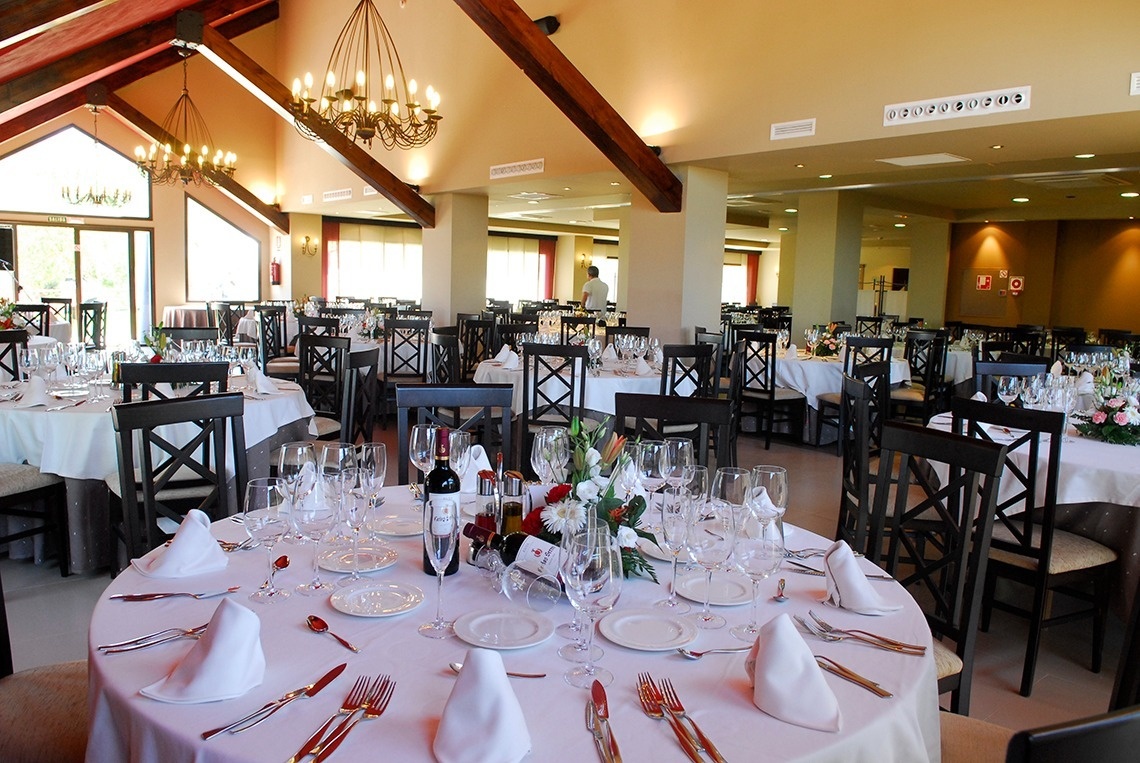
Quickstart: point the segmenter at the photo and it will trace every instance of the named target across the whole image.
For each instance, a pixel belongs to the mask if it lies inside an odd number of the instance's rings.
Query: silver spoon
[[[340,644],[354,652],[359,653],[360,649],[342,637],[330,631],[327,623],[321,618],[315,615],[309,615],[307,618],[308,627],[314,632],[320,634],[328,634],[338,641]]]
[[[778,582],[776,594],[772,597],[775,602],[779,603],[783,603],[789,600],[787,596],[784,595],[786,580],[782,577]]]
[[[748,651],[753,647],[750,644],[745,646],[728,648],[710,649],[699,651],[695,651],[684,648],[678,648],[677,651],[684,657],[691,660],[697,660],[710,653],[734,653]]]
[[[546,677],[546,673],[524,673],[507,671],[506,675],[514,677],[525,678],[541,678]],[[455,673],[459,673],[463,666],[463,664],[458,662],[452,662],[448,665]]]

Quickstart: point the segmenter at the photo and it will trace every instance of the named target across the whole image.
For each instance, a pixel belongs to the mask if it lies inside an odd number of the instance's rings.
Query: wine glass
[[[693,442],[687,438],[672,437],[664,439],[663,446],[658,450],[658,463],[660,474],[668,485],[675,488],[684,486],[692,479],[694,463]]]
[[[34,348],[25,348],[19,349],[18,361],[22,376],[24,381],[28,381],[39,371],[40,361],[38,351]]]
[[[691,476],[685,486],[690,494],[696,501],[703,502],[707,499],[709,491],[709,475],[707,466],[696,464],[691,467]]]
[[[46,389],[50,392],[54,386],[54,376],[60,362],[59,344],[53,344],[53,345],[39,349],[40,359],[40,366],[43,371],[46,384]]]
[[[1031,409],[1037,408],[1042,402],[1044,394],[1045,379],[1043,374],[1038,374],[1025,378],[1021,390],[1021,397],[1024,407]]]
[[[997,384],[997,395],[1002,402],[1008,406],[1017,398],[1020,390],[1020,378],[1016,376],[1011,376],[1003,375],[998,377]]]
[[[591,651],[596,619],[612,609],[621,595],[623,584],[623,571],[620,550],[607,525],[596,525],[588,523],[583,531],[574,534],[568,544],[568,552],[563,562],[562,573],[568,597],[575,608],[586,617],[586,652]],[[564,679],[572,686],[588,689],[596,680],[604,686],[612,683],[614,676],[610,671],[595,665],[593,660],[588,659],[565,672]]]
[[[683,487],[675,486],[666,489],[661,501],[661,525],[656,535],[657,544],[664,550],[668,551],[671,557],[671,580],[668,597],[657,602],[654,606],[665,609],[676,614],[686,614],[691,610],[690,605],[677,597],[676,588],[678,560],[679,556],[685,549],[685,540],[693,504],[693,497]]]
[[[730,505],[738,513],[748,499],[751,483],[751,476],[748,470],[737,467],[720,467],[715,473],[710,487],[709,498],[714,501],[722,501]]]
[[[352,530],[352,569],[350,574],[337,582],[338,587],[346,587],[362,580],[359,569],[360,556],[359,549],[359,536],[371,506],[372,473],[364,469],[354,467],[345,469],[340,472],[341,502],[341,516],[344,522]]]
[[[357,447],[357,467],[369,472],[371,479],[371,486],[376,490],[370,497],[374,503],[378,497],[380,489],[384,486],[387,467],[387,452],[385,443],[372,442],[363,444]]]
[[[785,556],[785,547],[783,534],[779,519],[783,512],[752,500],[741,516],[733,547],[733,557],[736,567],[752,580],[752,599],[749,623],[735,626],[730,631],[733,636],[747,642],[754,642],[760,629],[757,623],[757,611],[759,595],[759,583],[773,574],[778,570]]]
[[[278,461],[277,476],[283,480],[286,495],[294,508],[301,504],[315,488],[317,475],[315,453],[311,442],[290,442],[281,447]],[[299,540],[304,543],[304,536],[297,527]]]
[[[250,537],[266,548],[268,567],[267,585],[250,595],[250,600],[259,603],[276,603],[289,597],[289,591],[276,588],[274,580],[275,570],[273,555],[273,548],[288,529],[288,520],[283,510],[286,503],[283,480],[279,478],[255,478],[247,483],[244,507],[243,523]]]
[[[355,446],[350,443],[336,442],[323,444],[320,459],[321,472],[325,474],[344,471],[343,470],[357,467]]]
[[[539,430],[534,436],[530,457],[531,466],[535,473],[538,479],[540,484],[549,484],[553,482],[553,478],[551,470],[551,463],[546,457],[546,453],[547,447],[545,441],[545,433]]]
[[[470,466],[471,458],[471,438],[469,432],[452,429],[449,433],[449,456],[451,468],[462,482],[464,475]]]
[[[549,465],[550,477],[552,482],[562,482],[565,478],[565,467],[570,457],[569,435],[567,429],[561,426],[546,426],[541,429],[546,449],[544,455]]]
[[[321,476],[323,490],[315,491],[293,504],[292,518],[297,531],[305,538],[312,541],[314,546],[313,561],[313,577],[311,582],[299,584],[295,589],[301,595],[312,596],[324,594],[332,589],[332,585],[320,580],[319,563],[320,542],[336,524],[341,503],[340,483],[341,475]]]
[[[569,623],[562,623],[556,629],[556,633],[564,638],[571,639],[572,643],[561,646],[556,653],[562,658],[571,662],[580,662],[595,661],[601,658],[605,651],[599,646],[592,643],[587,647],[584,631],[583,615],[575,607],[573,617]],[[574,537],[575,533],[567,531],[561,534],[560,543],[561,558],[565,561],[569,548],[570,542]],[[608,529],[607,525],[595,515],[589,514],[586,518],[581,530],[589,526]]]
[[[586,341],[585,345],[589,356],[591,371],[591,375],[597,376],[600,375],[600,360],[603,349],[601,339],[596,336],[591,336]]]
[[[444,620],[442,614],[442,591],[445,572],[458,540],[458,494],[436,494],[424,500],[423,536],[426,554],[437,576],[437,606],[435,620],[419,626],[419,633],[426,637],[437,639],[446,638],[454,634],[454,622]]]
[[[637,470],[640,481],[650,496],[666,483],[666,479],[661,469],[660,456],[664,443],[659,440],[645,440],[640,443],[638,454]]]
[[[693,511],[686,530],[685,543],[690,559],[706,570],[706,595],[702,611],[695,616],[697,627],[704,629],[721,629],[726,623],[724,618],[711,612],[710,603],[713,571],[725,563],[732,553],[735,535],[735,513],[733,505],[722,499],[713,498],[698,511]]]
[[[624,501],[628,501],[635,491],[640,487],[639,464],[641,444],[637,442],[627,441],[623,446],[622,451],[615,462],[613,469],[616,473],[614,477],[615,489],[624,493]]]
[[[753,497],[758,498],[763,490],[771,504],[782,513],[788,507],[789,489],[788,474],[786,468],[774,465],[758,465],[753,467],[750,477],[750,490]]]
[[[408,449],[410,463],[425,476],[431,469],[434,462],[434,453],[436,429],[433,425],[419,424],[412,427],[409,437]]]

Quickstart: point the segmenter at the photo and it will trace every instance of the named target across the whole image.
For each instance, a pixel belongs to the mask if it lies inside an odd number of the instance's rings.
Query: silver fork
[[[302,745],[300,749],[287,763],[296,763],[307,755],[319,753],[322,747],[320,743],[328,730],[340,715],[349,716],[359,709],[375,685],[370,686],[368,676],[360,675],[353,685],[339,710],[335,713]]]
[[[830,642],[838,642],[851,639],[882,649],[899,653],[915,655],[921,655],[921,652],[887,643],[848,635],[844,633],[825,631],[813,622],[807,621],[797,614],[794,619],[806,630],[822,640]]]
[[[700,728],[694,719],[687,715],[685,709],[669,679],[663,679],[659,684],[664,700],[664,705],[682,721],[688,721],[705,751],[718,763],[727,763],[716,747]]]
[[[336,749],[352,729],[362,721],[372,720],[379,717],[385,712],[393,693],[396,684],[387,675],[383,675],[376,690],[362,706],[364,713],[359,717],[349,723],[337,734],[330,738],[316,758],[316,763],[321,763]]]
[[[202,636],[209,624],[193,629],[181,629],[177,632],[154,640],[140,642],[117,647],[105,648],[100,647],[104,654],[111,654],[128,652],[142,649],[165,643],[183,638],[189,638],[196,639]]]
[[[809,610],[808,614],[822,630],[832,634],[845,634],[857,639],[870,642],[872,641],[895,646],[925,655],[926,647],[922,645],[912,644],[858,629],[842,629],[831,625],[818,616],[814,611]]]
[[[660,695],[659,691],[647,673],[641,673],[638,677],[638,695],[643,711],[647,716],[657,720],[667,720],[683,750],[694,763],[704,763],[700,755],[699,749],[688,733],[673,714],[665,711],[659,699]]]
[[[165,629],[141,636],[126,640],[97,646],[97,650],[107,650],[136,644],[160,638],[172,634],[179,636],[186,635],[203,630],[208,626],[208,623],[189,629],[174,627]]]

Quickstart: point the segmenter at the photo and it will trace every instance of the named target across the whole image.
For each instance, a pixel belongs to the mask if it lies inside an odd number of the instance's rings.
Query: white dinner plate
[[[697,626],[691,621],[654,609],[637,609],[614,612],[600,620],[599,629],[603,636],[615,644],[643,651],[668,651],[690,644],[697,638],[698,632]]]
[[[637,546],[644,556],[671,563],[673,558],[671,554],[653,543],[643,538],[639,538]],[[678,557],[679,564],[684,564],[688,557],[683,551]]]
[[[398,556],[396,551],[390,547],[381,543],[372,543],[365,541],[358,544],[359,566],[359,572],[372,572],[384,569],[395,564]],[[351,546],[328,549],[321,554],[318,560],[319,568],[333,572],[345,573],[353,571],[353,552]]]
[[[402,515],[388,515],[370,523],[369,527],[379,534],[396,537],[410,537],[422,534],[423,530],[422,516],[413,514],[404,514]]]
[[[423,601],[424,595],[420,589],[411,585],[394,582],[380,582],[367,580],[336,591],[330,598],[330,603],[334,609],[346,614],[364,617],[387,617],[400,614],[415,608]]]
[[[752,594],[750,579],[741,573],[718,571],[712,575],[711,593],[709,604],[721,606],[733,606],[750,603]],[[678,576],[677,587],[677,594],[689,600],[703,604],[707,590],[706,583],[707,573],[702,570],[685,576]]]
[[[472,612],[460,616],[454,623],[455,634],[460,639],[474,646],[502,650],[517,649],[532,646],[546,641],[554,633],[554,624],[547,618],[538,613],[520,609],[509,610]]]

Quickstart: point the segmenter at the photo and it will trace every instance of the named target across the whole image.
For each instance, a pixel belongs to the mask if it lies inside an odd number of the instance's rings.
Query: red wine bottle
[[[450,468],[449,457],[449,430],[445,428],[436,429],[435,446],[435,466],[426,476],[424,491],[424,522],[430,521],[426,509],[429,501],[437,504],[444,502],[451,504],[451,522],[458,523],[460,514],[460,492],[461,486],[459,476]],[[457,572],[459,567],[459,543],[457,538],[444,575],[451,575]],[[433,576],[437,574],[429,557],[425,540],[423,555],[423,571]]]
[[[534,536],[519,532],[504,535],[495,533],[469,522],[463,529],[464,535],[499,552],[504,564],[514,564],[536,575],[547,575],[558,577],[561,566],[561,548]]]

